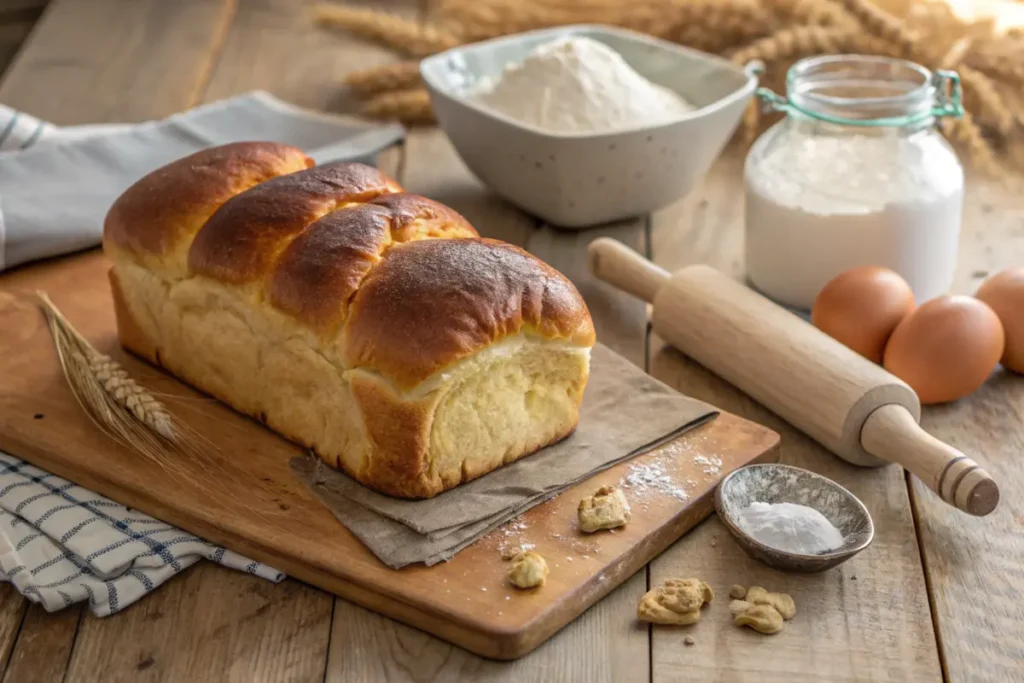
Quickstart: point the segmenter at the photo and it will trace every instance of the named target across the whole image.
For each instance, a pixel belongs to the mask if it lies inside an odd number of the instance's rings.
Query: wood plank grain
[[[670,577],[698,576],[710,582],[720,597],[705,618],[690,630],[653,629],[652,654],[655,681],[679,680],[690,676],[732,681],[867,681],[942,680],[912,516],[902,471],[895,467],[868,471],[848,465],[723,381],[656,338],[652,340],[652,374],[680,390],[772,428],[782,434],[782,461],[816,471],[847,487],[864,502],[875,519],[876,537],[871,548],[835,570],[816,575],[789,575],[771,570],[748,558],[716,519],[707,522],[651,564],[652,586]],[[742,159],[736,154],[726,154],[692,196],[656,216],[652,236],[655,261],[670,271],[692,263],[708,263],[737,278],[742,277]],[[769,638],[733,626],[725,608],[728,588],[732,583],[757,584],[793,594],[799,613],[781,634]],[[689,632],[698,643],[686,649],[681,640]]]
[[[20,15],[29,12],[39,14],[46,6],[49,0],[0,0],[0,21],[8,16],[16,14]]]
[[[336,616],[332,636],[332,653],[326,681],[387,681],[391,683],[442,681],[505,681],[517,683],[525,681],[546,681],[598,683],[647,680],[647,628],[633,620],[634,605],[646,588],[646,570],[641,571],[567,627],[557,636],[527,657],[508,663],[483,659],[418,631],[358,607],[349,606]]]
[[[330,628],[331,604],[323,594],[291,580],[279,585],[203,562],[117,615],[103,619],[87,615],[82,621],[65,680],[74,681],[164,681],[205,680],[214,681],[322,681]]]
[[[63,680],[82,616],[85,609],[84,604],[78,604],[53,614],[47,613],[41,606],[32,604],[28,609],[3,678],[3,683],[57,683]]]
[[[194,103],[203,89],[234,11],[234,0],[183,0],[171,3],[160,0],[53,0],[16,60],[0,82],[0,102],[57,124],[144,120],[169,115]]]
[[[311,8],[322,0],[240,0],[231,28],[227,33],[223,49],[204,95],[206,101],[219,99],[252,89],[265,89],[277,96],[296,105],[335,112],[352,110],[353,105],[341,83],[342,77],[349,71],[367,68],[396,60],[394,53],[370,43],[359,41],[314,25]],[[387,9],[399,13],[418,12],[418,0],[400,0]],[[360,5],[358,1],[346,5]]]
[[[999,483],[1002,495],[998,510],[985,518],[973,518],[948,507],[919,481],[912,479],[913,499],[948,680],[971,683],[1007,683],[1021,680],[1024,675],[1024,524],[1024,470],[1021,459],[1024,448],[1024,378],[999,369],[980,391],[953,404],[925,408],[921,423],[932,434],[975,458]],[[971,295],[983,278],[1006,267],[1024,265],[1024,198],[1010,190],[981,182],[969,183],[957,273],[952,291]]]
[[[31,18],[5,21],[0,14],[0,78],[10,65],[35,24],[35,17]]]
[[[11,583],[0,584],[0,670],[5,670],[7,666],[30,602],[20,595]]]

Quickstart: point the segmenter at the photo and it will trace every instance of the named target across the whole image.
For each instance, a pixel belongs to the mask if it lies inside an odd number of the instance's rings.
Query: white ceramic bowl
[[[499,196],[552,224],[567,227],[583,227],[648,213],[681,198],[696,186],[734,132],[757,84],[754,75],[718,57],[627,30],[603,26],[577,25],[529,32],[458,47],[422,60],[421,69],[437,119],[466,165]],[[677,92],[699,108],[675,121],[618,132],[594,134],[553,134],[516,121],[474,100],[471,94],[482,78],[497,78],[507,65],[522,61],[535,47],[569,35],[587,36],[613,47],[641,76]]]

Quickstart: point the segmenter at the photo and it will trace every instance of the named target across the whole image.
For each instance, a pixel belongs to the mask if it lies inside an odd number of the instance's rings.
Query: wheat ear
[[[990,144],[985,138],[981,130],[969,112],[965,112],[961,118],[942,120],[941,128],[949,140],[966,151],[967,155],[974,167],[983,173],[991,177],[996,178],[1004,176],[1005,170],[999,163]]]
[[[782,29],[768,36],[755,41],[733,53],[731,58],[733,63],[742,65],[753,60],[759,60],[768,63],[784,59],[792,59],[819,53],[826,54],[835,54],[843,51],[850,42],[852,34],[849,30],[842,28],[825,28],[817,26],[809,26]]]
[[[865,30],[899,47],[901,56],[908,57],[915,55],[915,40],[913,35],[907,30],[902,22],[867,0],[842,0],[845,9],[861,23]]]
[[[435,26],[413,22],[388,13],[333,5],[320,5],[314,8],[314,16],[319,23],[342,28],[358,36],[376,41],[391,48],[414,57],[422,57],[446,50],[457,45],[461,42],[458,36]]]
[[[212,456],[217,450],[216,446],[194,432],[172,414],[147,389],[131,378],[126,370],[114,360],[95,349],[69,322],[43,291],[37,291],[41,307],[54,340],[62,370],[75,398],[97,426],[111,438],[157,464],[173,478],[212,496],[218,496],[236,503],[246,514],[256,516],[272,524],[272,518],[284,514],[275,510],[268,516],[234,494],[227,494],[215,483],[199,478],[177,458],[168,456],[175,451],[201,462],[207,467],[217,470],[223,478],[237,478],[238,474],[227,464]],[[253,497],[274,503],[273,495],[270,491],[253,489],[247,493]]]
[[[428,92],[423,88],[382,93],[368,100],[362,110],[363,114],[370,118],[386,120],[397,120],[403,123],[411,124],[430,123],[435,121]]]
[[[188,451],[202,451],[201,445],[196,437],[177,421],[164,405],[133,379],[116,361],[95,349],[68,321],[45,293],[41,291],[37,293],[51,332],[66,379],[77,400],[101,429],[122,443],[136,448],[162,462],[160,453],[168,446]]]
[[[345,82],[354,93],[360,97],[365,98],[382,93],[414,88],[420,85],[421,80],[418,61],[413,60],[366,69],[350,73],[344,78]]]
[[[962,63],[959,68],[959,73],[963,86],[965,105],[969,107],[980,124],[990,128],[1002,136],[1008,135],[1014,128],[1016,121],[1014,114],[1007,105],[995,84],[987,75]]]

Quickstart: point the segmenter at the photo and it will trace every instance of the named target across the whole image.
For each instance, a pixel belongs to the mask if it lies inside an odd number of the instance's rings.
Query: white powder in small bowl
[[[815,555],[835,550],[843,545],[844,539],[842,532],[817,510],[806,506],[790,503],[773,504],[755,501],[735,515],[739,528],[759,542],[780,551],[808,555]]]
[[[696,108],[674,91],[653,83],[635,71],[618,52],[596,40],[584,37],[570,37],[542,45],[529,54],[521,63],[508,66],[495,82],[485,81],[474,95],[478,101],[511,118],[550,132],[576,134],[609,132],[667,122],[692,111]]]

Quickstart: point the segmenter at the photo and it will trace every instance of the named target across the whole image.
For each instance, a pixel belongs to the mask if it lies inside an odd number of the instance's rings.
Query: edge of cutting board
[[[208,398],[200,409],[174,411],[229,447],[238,475],[218,481],[221,498],[198,491],[108,439],[89,421],[68,390],[40,314],[24,295],[37,288],[47,289],[71,321],[102,350],[111,354],[145,385],[164,393],[199,396],[170,376],[124,353],[117,345],[104,258],[96,251],[18,270],[0,279],[0,448],[35,465],[344,598],[432,634],[485,657],[512,660],[529,653],[626,580],[712,512],[714,487],[728,472],[750,463],[778,460],[779,434],[729,412],[646,454],[606,470],[519,517],[525,541],[534,541],[553,566],[547,585],[538,591],[516,591],[507,585],[498,547],[510,537],[500,528],[442,565],[389,570],[376,560],[288,471],[288,459],[302,451],[253,421]],[[618,484],[633,466],[653,463],[688,479],[686,500],[658,493],[640,494],[626,489],[635,510],[632,522],[619,531],[583,537],[575,527],[576,502],[602,484]],[[721,457],[723,466],[700,472],[692,459],[699,455]],[[185,468],[210,479],[202,463],[184,462]]]

